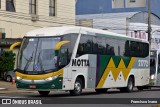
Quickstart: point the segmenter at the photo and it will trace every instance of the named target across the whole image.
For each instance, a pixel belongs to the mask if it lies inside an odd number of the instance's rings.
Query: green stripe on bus
[[[100,71],[99,69],[100,73],[100,78],[102,76],[108,64],[111,57],[112,56],[104,55],[100,55]]]
[[[112,58],[116,67],[117,68],[121,59],[121,57],[119,56],[112,56]]]
[[[132,57],[122,57],[123,60],[126,67],[127,68],[130,62],[131,58]]]

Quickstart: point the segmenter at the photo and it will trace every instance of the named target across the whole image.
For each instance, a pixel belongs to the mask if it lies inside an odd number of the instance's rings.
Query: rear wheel
[[[40,95],[45,96],[46,96],[51,92],[49,91],[38,91]]]
[[[82,80],[79,78],[77,78],[74,85],[74,90],[70,90],[70,94],[76,96],[80,95],[82,91]]]
[[[134,81],[132,77],[129,77],[127,85],[127,87],[125,87],[125,91],[128,92],[132,92],[133,90],[134,85]]]
[[[96,89],[94,90],[98,93],[106,93],[108,89]]]
[[[121,88],[120,89],[121,92],[132,92],[133,90],[134,85],[134,81],[132,77],[129,77],[127,85],[127,87]]]

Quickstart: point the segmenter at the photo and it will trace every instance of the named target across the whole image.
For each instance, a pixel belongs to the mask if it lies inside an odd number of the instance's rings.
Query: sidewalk
[[[19,90],[16,88],[16,84],[12,84],[12,82],[8,82],[1,80],[0,81],[0,94],[4,94],[15,93],[33,93],[36,91],[29,91],[23,90]]]

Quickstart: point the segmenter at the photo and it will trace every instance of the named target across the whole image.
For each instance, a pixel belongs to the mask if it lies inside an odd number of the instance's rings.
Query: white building
[[[75,25],[75,0],[67,0],[0,0],[0,32],[6,34],[6,38],[22,38],[26,33],[27,32],[31,30],[43,27],[54,26],[71,25]]]

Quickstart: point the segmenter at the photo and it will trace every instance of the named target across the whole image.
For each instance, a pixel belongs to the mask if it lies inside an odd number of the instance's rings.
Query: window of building
[[[124,8],[124,0],[112,0],[112,6],[113,10],[115,8]]]
[[[36,14],[36,0],[30,0],[29,3],[29,13],[32,14]]]
[[[55,16],[55,0],[48,0],[50,1],[49,6],[49,16]]]
[[[15,12],[15,9],[14,0],[6,0],[6,11]]]

